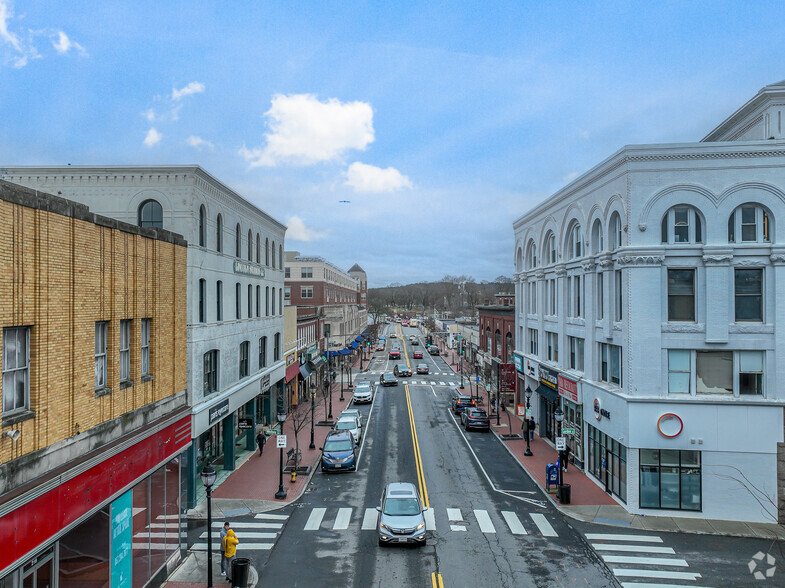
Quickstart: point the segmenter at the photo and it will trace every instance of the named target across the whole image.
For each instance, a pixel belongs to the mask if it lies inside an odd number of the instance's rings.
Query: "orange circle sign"
[[[665,413],[657,420],[657,427],[660,434],[668,438],[675,438],[683,431],[683,423],[680,417],[673,413]]]

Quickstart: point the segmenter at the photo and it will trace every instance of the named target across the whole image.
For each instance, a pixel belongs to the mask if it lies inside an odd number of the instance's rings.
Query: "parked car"
[[[385,372],[380,377],[380,385],[385,386],[397,386],[398,382],[394,374],[389,372]]]
[[[413,543],[419,545],[424,545],[426,541],[426,527],[424,513],[427,509],[423,505],[418,492],[414,484],[407,482],[395,482],[387,485],[382,492],[380,506],[376,507],[379,512],[378,528],[378,545],[385,545],[393,543]]]
[[[356,470],[357,464],[357,460],[355,445],[351,433],[346,431],[330,431],[326,436],[320,462],[322,472],[335,471],[351,471]]]
[[[415,338],[410,341],[410,342],[412,346],[419,346],[419,340]]]
[[[397,334],[394,332],[390,334],[390,338],[397,338]]]
[[[485,410],[480,408],[468,407],[461,412],[461,421],[465,429],[466,430],[475,429],[487,431],[490,431],[490,420]]]
[[[346,416],[356,417],[358,419],[361,429],[363,425],[362,418],[362,413],[357,409],[352,409],[348,408],[340,412],[339,419]]]
[[[429,374],[429,369],[428,365],[424,363],[421,363],[417,365],[416,369],[416,373],[419,374]]]
[[[405,364],[397,364],[394,368],[394,375],[401,377],[411,377],[412,373],[410,368]]]
[[[355,444],[359,444],[362,434],[361,426],[357,417],[347,416],[341,416],[335,424],[333,430],[340,431],[347,431],[351,433],[354,440]]]
[[[376,347],[376,351],[384,351],[385,347],[385,346],[384,342],[379,342]]]
[[[413,352],[413,358],[416,359],[422,359],[423,357],[423,352],[418,350]]]
[[[428,349],[429,354],[433,356],[437,356],[440,355],[439,348],[435,345],[431,345]]]
[[[373,400],[373,391],[371,386],[369,382],[362,382],[357,384],[354,390],[353,396],[352,400],[353,404],[371,403]]]
[[[474,399],[470,396],[458,395],[452,398],[452,409],[455,414],[460,414],[465,408],[472,407],[476,406]]]
[[[389,360],[390,359],[400,359],[401,355],[400,350],[394,348],[392,349],[391,349],[388,355]]]

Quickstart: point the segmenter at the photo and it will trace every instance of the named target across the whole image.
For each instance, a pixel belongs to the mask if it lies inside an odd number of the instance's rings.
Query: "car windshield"
[[[477,409],[473,410],[470,410],[469,415],[469,416],[476,417],[487,417],[487,414],[484,409]]]
[[[352,420],[348,420],[344,421],[339,419],[335,426],[336,430],[350,430],[356,428],[356,423]]]
[[[416,515],[421,512],[417,498],[389,498],[385,503],[384,514],[392,516],[407,516]]]
[[[328,440],[325,442],[324,451],[327,452],[350,451],[354,448],[353,447],[351,440]]]

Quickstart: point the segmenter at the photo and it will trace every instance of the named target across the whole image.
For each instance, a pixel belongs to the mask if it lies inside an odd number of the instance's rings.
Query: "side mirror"
[[[379,512],[381,512],[381,506],[376,506],[376,510]]]

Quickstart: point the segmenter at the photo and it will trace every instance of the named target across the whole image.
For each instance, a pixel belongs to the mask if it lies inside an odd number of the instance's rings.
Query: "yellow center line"
[[[441,574],[436,572],[432,572],[431,576],[432,588],[443,588],[444,586]]]
[[[426,483],[423,470],[418,438],[415,425],[408,384],[405,387],[405,391],[407,407],[411,429],[416,468],[420,492],[425,506],[430,507]]]

